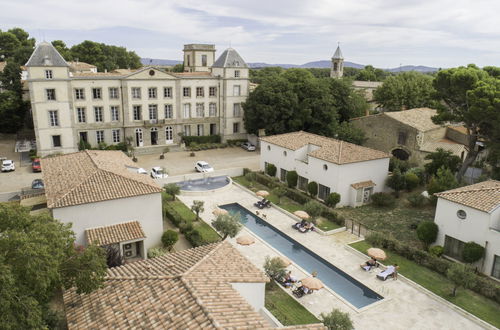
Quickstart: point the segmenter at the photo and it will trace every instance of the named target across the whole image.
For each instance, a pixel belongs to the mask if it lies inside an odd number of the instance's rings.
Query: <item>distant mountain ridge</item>
[[[314,61],[306,63],[301,65],[291,64],[270,64],[262,62],[247,63],[250,68],[278,67],[286,68],[330,68],[332,62],[328,60],[321,60],[319,61]],[[438,71],[438,68],[423,66],[406,65],[400,67],[383,69],[390,72],[397,72],[416,71],[425,73],[426,72],[433,72]],[[159,59],[147,58],[141,58],[141,62],[143,65],[164,66],[172,66],[178,64],[182,64],[182,61],[174,60]],[[364,65],[351,62],[345,61],[343,66],[353,68],[360,69],[364,68]]]

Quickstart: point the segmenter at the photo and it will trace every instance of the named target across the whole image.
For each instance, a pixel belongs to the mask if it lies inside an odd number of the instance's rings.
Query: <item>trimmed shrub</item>
[[[410,194],[407,198],[408,201],[412,207],[420,207],[424,206],[427,202],[428,200],[426,197],[419,193],[412,193],[414,194]]]
[[[272,177],[275,177],[277,170],[276,166],[274,164],[268,163],[265,169],[266,174],[267,174]]]
[[[304,211],[307,212],[310,216],[314,224],[316,219],[321,214],[324,208],[319,202],[312,200],[311,200],[306,203],[303,206]]]
[[[252,173],[252,170],[248,168],[243,168],[243,174],[244,176],[249,173]]]
[[[286,175],[286,181],[289,188],[294,188],[297,186],[298,176],[297,172],[295,171],[288,171]]]
[[[255,179],[258,183],[262,184],[272,189],[279,185],[280,185],[279,181],[278,183],[275,177],[271,177],[268,175],[264,175],[260,173],[255,173],[256,176]]]
[[[389,166],[389,171],[392,172],[396,169],[398,169],[402,172],[400,173],[404,173],[410,168],[409,163],[410,162],[401,160],[395,157],[391,157],[390,159]]]
[[[287,192],[285,196],[300,204],[304,204],[308,202],[311,198],[305,194],[295,189],[287,188]]]
[[[240,146],[242,143],[247,142],[247,139],[229,139],[227,141],[226,139],[226,143],[229,145],[227,146]]]
[[[480,260],[484,255],[484,247],[474,242],[466,242],[463,249],[462,256],[463,260],[468,263],[473,263]]]
[[[178,233],[172,230],[166,230],[162,235],[161,239],[163,246],[169,250],[173,247],[173,245],[177,242],[179,238]]]
[[[184,142],[185,143],[187,147],[191,147],[193,142],[194,143],[198,144],[213,143],[221,143],[221,136],[219,135],[209,135],[205,136],[182,136],[182,142]]]
[[[444,252],[444,248],[443,247],[439,245],[436,245],[429,248],[429,253],[434,256],[439,257],[441,257],[442,256]]]
[[[410,172],[406,172],[404,176],[406,184],[406,189],[409,191],[411,191],[416,188],[420,184],[420,180],[418,176],[414,173]]]
[[[318,184],[315,182],[313,181],[308,183],[307,189],[310,196],[315,197],[318,193]]]
[[[147,257],[149,258],[153,258],[162,256],[166,254],[167,252],[164,248],[158,247],[154,248],[149,248],[147,252]]]
[[[282,259],[278,257],[271,258],[268,256],[266,256],[264,265],[263,267],[265,272],[270,278],[274,279],[279,280],[285,277],[286,273],[285,265],[283,263]]]
[[[435,222],[431,221],[423,221],[418,225],[417,230],[417,238],[424,243],[426,250],[427,250],[430,244],[434,243],[437,237],[438,233],[438,226]]]
[[[326,314],[322,313],[320,314],[320,318],[323,324],[330,330],[350,330],[354,329],[353,323],[348,313],[343,312],[338,309],[333,309],[330,313]]]
[[[395,202],[396,202],[395,197],[388,193],[378,192],[380,193],[376,193],[372,194],[371,198],[374,205],[380,207],[387,207],[394,206]]]
[[[328,220],[333,222],[337,224],[342,227],[343,226],[345,226],[345,219],[341,216],[340,216],[334,211],[328,208],[324,207],[322,211],[321,216]]]
[[[340,194],[339,194],[335,192],[334,193],[330,193],[327,197],[324,203],[330,207],[335,208],[338,203],[340,202],[341,198]]]
[[[463,264],[455,263],[450,266],[445,275],[455,284],[452,291],[452,296],[456,296],[456,291],[459,287],[468,288],[472,288],[475,284],[476,276],[470,266]]]

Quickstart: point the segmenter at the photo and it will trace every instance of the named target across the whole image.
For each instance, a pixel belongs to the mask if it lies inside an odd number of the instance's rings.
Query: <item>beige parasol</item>
[[[308,213],[304,211],[300,210],[296,211],[295,210],[294,215],[295,215],[300,218],[303,219],[309,219],[310,217]]]
[[[301,280],[302,285],[307,288],[313,290],[318,290],[324,287],[323,283],[318,278],[314,277],[308,277]]]
[[[283,265],[285,267],[289,266],[291,263],[291,261],[287,258],[283,256],[279,256],[278,258],[279,258]]]
[[[217,216],[222,215],[228,214],[228,211],[224,209],[223,209],[218,208],[214,209],[212,213]]]
[[[382,249],[376,248],[371,248],[367,250],[368,255],[378,260],[384,260],[387,258],[386,254]]]
[[[250,245],[254,243],[255,243],[255,239],[251,236],[247,235],[241,235],[243,236],[239,236],[236,241],[238,243],[242,245]]]
[[[259,190],[261,191],[257,191],[256,194],[258,196],[263,197],[267,197],[269,194],[269,192],[264,190]]]

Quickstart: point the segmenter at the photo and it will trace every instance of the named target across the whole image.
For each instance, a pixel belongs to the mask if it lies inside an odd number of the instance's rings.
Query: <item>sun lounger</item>
[[[376,275],[378,279],[380,279],[384,281],[388,278],[390,277],[394,277],[395,275],[395,271],[396,271],[394,266],[388,266],[386,270],[383,271]]]

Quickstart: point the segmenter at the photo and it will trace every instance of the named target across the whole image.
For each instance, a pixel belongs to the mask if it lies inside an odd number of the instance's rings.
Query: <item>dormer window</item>
[[[52,70],[45,70],[45,78],[48,79],[53,79],[53,74]]]

